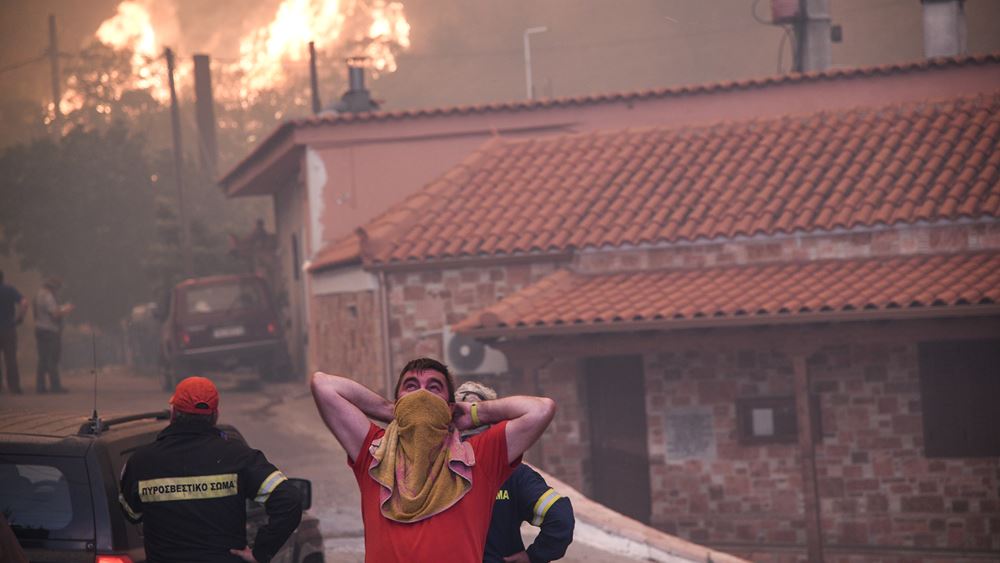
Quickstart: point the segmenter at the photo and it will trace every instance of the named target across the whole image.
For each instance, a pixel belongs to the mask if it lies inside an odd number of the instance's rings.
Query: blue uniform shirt
[[[484,563],[501,563],[503,558],[525,550],[520,531],[521,523],[525,521],[541,528],[534,542],[526,549],[531,563],[546,562],[562,558],[573,538],[575,519],[570,501],[551,488],[537,472],[525,464],[521,464],[499,490],[495,502],[484,555]]]

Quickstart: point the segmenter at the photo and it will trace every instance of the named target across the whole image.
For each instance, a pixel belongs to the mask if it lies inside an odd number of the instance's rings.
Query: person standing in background
[[[573,540],[575,524],[575,516],[570,500],[551,488],[541,475],[527,464],[521,463],[499,489],[493,509],[483,559],[483,563],[545,563],[562,558]],[[455,392],[456,401],[472,403],[497,399],[497,391],[478,382],[468,381],[459,386]],[[532,544],[525,549],[521,533],[521,522],[527,522],[541,529]],[[487,430],[485,425],[462,432],[463,439]]]
[[[63,319],[75,309],[72,304],[59,304],[56,295],[62,286],[62,281],[54,276],[45,280],[34,298],[33,309],[38,359],[36,378],[36,389],[38,393],[47,393],[46,375],[52,393],[64,393],[68,391],[60,384],[59,365],[61,353],[61,342]]]
[[[15,394],[22,394],[17,357],[17,327],[22,321],[27,309],[27,299],[14,287],[4,282],[4,273],[0,269],[0,352],[3,356],[5,370],[6,374],[8,391]]]

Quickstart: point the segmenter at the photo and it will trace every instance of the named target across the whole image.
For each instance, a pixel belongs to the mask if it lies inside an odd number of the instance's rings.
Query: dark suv
[[[180,380],[188,376],[214,370],[230,370],[240,367],[254,367],[263,379],[285,378],[291,375],[290,363],[282,326],[269,289],[264,279],[256,275],[245,274],[206,277],[184,280],[173,288],[161,335],[161,349],[164,372],[164,388],[171,391]]]
[[[153,441],[166,424],[169,413],[163,411],[105,419],[97,425],[86,417],[67,414],[0,412],[0,507],[31,562],[139,563],[145,561],[141,524],[132,524],[125,518],[118,501],[118,477],[125,462],[136,448]],[[277,563],[323,563],[323,547],[317,519],[305,512],[300,525],[273,560]],[[248,538],[267,520],[263,507],[248,500],[247,520]],[[311,504],[311,484],[305,479],[289,479],[302,490],[305,509]],[[230,425],[220,424],[219,428],[241,441],[245,441],[238,431]]]

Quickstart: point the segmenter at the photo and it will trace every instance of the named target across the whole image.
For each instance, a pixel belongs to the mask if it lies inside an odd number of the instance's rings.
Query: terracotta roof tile
[[[844,111],[686,129],[655,128],[582,134],[540,139],[492,141],[450,172],[364,227],[371,244],[358,246],[371,264],[640,244],[725,238],[743,234],[773,234],[966,218],[996,217],[1000,190],[1000,93],[976,97]],[[964,142],[949,142],[933,131],[957,131],[962,123]],[[323,268],[323,253],[313,268]],[[989,125],[972,126],[973,118]]]
[[[606,324],[628,329],[641,329],[643,324],[667,318],[660,324],[681,323],[696,319],[735,320],[751,316],[765,325],[779,317],[813,314],[801,320],[817,320],[815,313],[864,312],[870,318],[894,309],[924,310],[932,317],[938,311],[1000,304],[1000,253],[992,252],[792,263],[685,270],[668,270],[596,275],[587,275],[561,270],[486,309],[472,315],[453,327],[457,332],[531,327],[558,331],[562,328]]]
[[[448,107],[359,113],[328,114],[287,121],[268,136],[249,154],[219,180],[225,186],[246,169],[262,154],[285,141],[289,135],[297,129],[328,125],[389,121],[407,119],[502,112],[532,111],[539,108],[572,107],[719,92],[760,88],[774,85],[846,79],[878,75],[902,74],[939,68],[994,64],[1000,60],[1000,54],[990,54],[947,57],[861,68],[833,69],[822,72],[797,73],[735,81],[729,81],[608,94],[587,95],[563,98],[452,106]]]

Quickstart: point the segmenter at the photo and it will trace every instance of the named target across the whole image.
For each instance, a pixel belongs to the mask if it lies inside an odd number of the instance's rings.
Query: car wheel
[[[284,354],[277,353],[270,358],[262,361],[258,368],[258,372],[262,380],[269,381],[288,381],[292,379],[294,375],[291,368],[290,362],[288,362]]]

